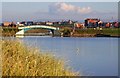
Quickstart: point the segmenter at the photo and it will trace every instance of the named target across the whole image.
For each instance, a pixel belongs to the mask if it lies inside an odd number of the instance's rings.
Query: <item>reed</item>
[[[76,76],[80,74],[77,72],[73,72],[73,70],[65,65],[64,61],[61,60],[57,58],[51,54],[47,53],[44,53],[40,52],[40,50],[33,48],[30,49],[30,48],[24,45],[20,41],[14,40],[5,40],[1,42],[2,44],[2,76]]]

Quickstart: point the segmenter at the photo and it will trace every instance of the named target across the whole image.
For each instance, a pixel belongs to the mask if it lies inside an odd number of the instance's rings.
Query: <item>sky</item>
[[[0,22],[2,22],[2,3],[0,1]]]
[[[75,21],[79,21],[83,22],[85,18],[99,18],[104,21],[117,20],[118,16],[118,4],[117,0],[115,1],[117,2],[28,2],[25,0],[26,2],[14,2],[14,0],[10,0],[8,3],[7,0],[3,0],[2,3],[2,21],[37,21],[50,20],[54,21],[59,20],[68,20],[70,19]]]
[[[0,0],[3,2],[119,2],[119,0]]]

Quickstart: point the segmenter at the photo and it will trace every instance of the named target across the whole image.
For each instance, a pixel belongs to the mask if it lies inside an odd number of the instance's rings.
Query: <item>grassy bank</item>
[[[113,36],[120,36],[120,28],[104,28],[101,30],[92,28],[89,28],[85,29],[76,29],[73,35],[71,36],[75,37],[95,37],[96,34],[103,34]],[[16,28],[4,28],[6,27],[2,28],[2,36],[14,36],[16,32],[20,31]],[[72,31],[73,30],[69,27],[65,27],[59,31],[63,33],[63,35],[68,36],[70,36],[70,35]],[[25,32],[26,33],[40,33],[43,32],[41,33],[47,32],[49,31],[42,29],[33,29]]]
[[[2,27],[2,36],[14,36],[16,32],[20,31],[16,28],[13,28],[9,27],[8,29],[8,27],[4,27],[3,29]]]
[[[101,30],[90,28],[86,29],[84,29],[76,30],[74,34],[74,35],[78,35],[85,36],[83,35],[87,36],[87,35],[91,37],[95,35],[96,34],[104,34],[112,36],[120,36],[120,28],[104,28]]]
[[[75,76],[79,74],[75,72],[74,72],[69,68],[65,66],[64,62],[62,60],[58,59],[52,55],[50,54],[45,53],[47,54],[45,54],[36,49],[27,49],[29,48],[25,46],[21,43],[17,41],[14,41],[6,40],[1,42],[3,43],[2,46],[2,76]]]

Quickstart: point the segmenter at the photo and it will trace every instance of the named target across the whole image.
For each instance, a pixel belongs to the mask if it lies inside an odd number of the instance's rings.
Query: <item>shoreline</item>
[[[60,34],[55,34],[54,37],[113,37],[118,38],[116,37],[120,38],[120,36],[119,32],[120,28],[106,28],[101,31],[99,30],[95,30],[91,28],[84,30],[76,30],[73,34],[72,31],[68,32],[64,32],[58,31],[62,33]],[[49,33],[44,31],[46,30],[42,30],[38,29],[36,30],[32,30],[28,31],[23,35],[26,36],[53,36],[51,34],[47,34]],[[15,33],[18,32],[18,29],[15,29],[3,28],[3,30],[1,30],[1,36],[6,37],[12,37],[10,36],[15,37]]]
[[[119,34],[115,35],[101,34],[80,34],[66,35],[63,36],[59,35],[54,35],[56,36],[49,35],[38,33],[27,33],[23,36],[45,36],[58,37],[87,37],[91,38],[89,37],[93,38],[96,37],[94,38],[99,37],[108,37],[112,38],[110,37],[115,38],[120,38],[120,35]],[[5,37],[17,37],[12,33],[2,33],[0,36]]]
[[[109,35],[105,34],[77,34],[79,35],[74,35],[71,37],[94,37],[92,38],[96,37],[94,38],[99,37],[109,37],[112,38],[110,37],[116,38],[120,38],[119,34],[118,36]]]
[[[64,38],[120,38],[120,36],[71,36],[67,37],[69,36],[64,36]],[[44,36],[32,35],[31,35],[27,35],[23,37],[27,37],[28,36],[28,37],[33,36],[36,37],[34,36],[39,37],[53,37],[51,36],[47,36],[49,35]],[[3,37],[17,37],[15,36],[0,36]],[[55,37],[59,37],[61,36],[53,36]],[[63,37],[61,37],[61,38],[62,38]]]

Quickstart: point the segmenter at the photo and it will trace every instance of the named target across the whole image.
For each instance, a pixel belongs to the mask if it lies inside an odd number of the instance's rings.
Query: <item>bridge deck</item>
[[[39,25],[34,25],[30,26],[18,27],[18,29],[23,29],[36,28],[43,28],[48,29],[59,30],[59,28],[51,26]]]
[[[59,30],[59,28],[51,26],[39,25],[34,25],[30,26],[18,27],[18,29],[22,29],[20,31],[15,34],[18,35],[24,35],[25,31],[27,31],[34,28],[39,28],[50,29],[53,33],[53,30]]]

